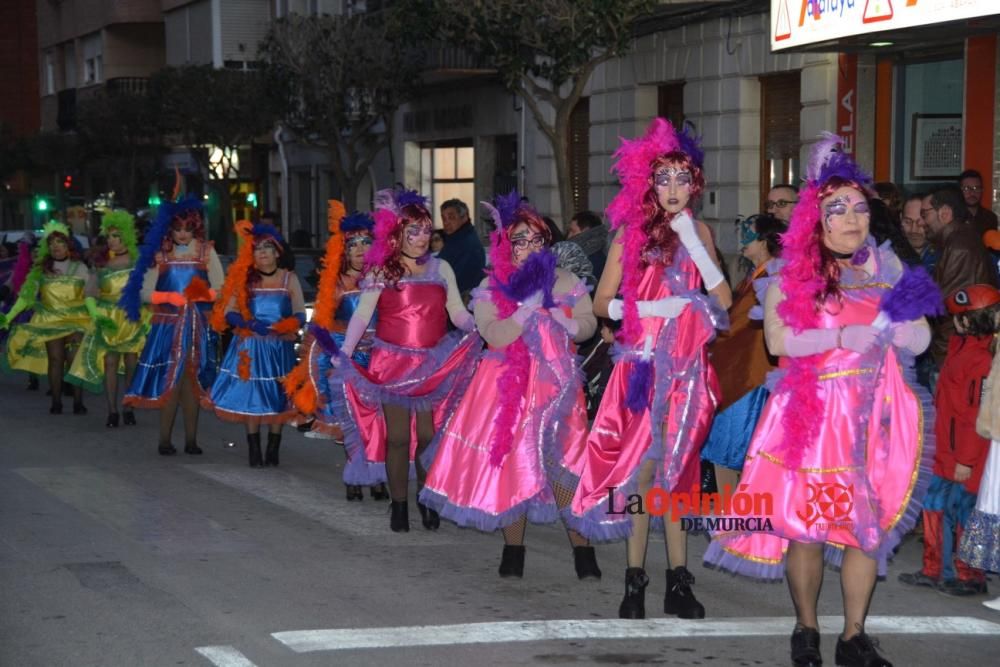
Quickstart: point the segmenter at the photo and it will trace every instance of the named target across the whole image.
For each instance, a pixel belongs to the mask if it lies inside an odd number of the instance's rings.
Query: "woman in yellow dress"
[[[124,365],[125,387],[131,382],[149,329],[150,312],[143,307],[139,321],[131,321],[117,303],[138,256],[134,217],[123,211],[110,211],[103,216],[100,231],[107,245],[99,247],[93,258],[94,267],[87,285],[85,305],[94,325],[84,338],[79,351],[75,356],[66,380],[96,393],[105,392],[108,407],[107,428],[118,427],[120,419],[118,389],[119,371]],[[120,413],[125,425],[136,425],[133,409],[127,407]]]
[[[43,228],[43,236],[36,250],[32,268],[21,288],[15,304],[6,315],[0,315],[0,328],[6,328],[20,312],[33,307],[33,315],[28,322],[15,325],[8,340],[5,359],[9,368],[37,374],[48,374],[51,393],[50,414],[62,414],[62,385],[67,361],[71,361],[74,347],[91,328],[91,321],[84,303],[84,292],[89,273],[87,267],[71,245],[69,228],[58,222],[49,222]],[[86,414],[80,386],[74,389],[73,414]]]

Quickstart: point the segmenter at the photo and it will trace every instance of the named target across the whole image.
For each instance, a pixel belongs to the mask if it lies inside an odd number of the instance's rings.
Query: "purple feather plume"
[[[254,238],[266,237],[270,236],[277,240],[278,244],[284,244],[284,240],[279,230],[273,225],[265,223],[258,223],[253,225],[251,233]]]
[[[397,192],[395,197],[396,205],[401,209],[406,206],[411,205],[416,205],[426,208],[429,200],[414,190],[403,190]]]
[[[679,149],[689,156],[691,163],[698,167],[702,168],[704,164],[704,151],[701,146],[701,138],[696,135],[694,126],[689,122],[685,121],[684,126],[681,130],[676,132],[676,136]]]
[[[812,149],[807,169],[807,179],[821,185],[836,176],[848,181],[853,181],[864,186],[870,185],[872,181],[871,177],[857,164],[851,155],[843,151],[844,139],[829,132],[821,132],[821,138]]]
[[[521,205],[521,195],[515,190],[506,195],[500,195],[495,198],[494,206],[500,217],[500,224],[503,228],[507,228],[513,222],[516,211]]]
[[[512,274],[509,283],[500,285],[501,291],[510,299],[516,302],[522,302],[535,293],[542,289],[544,297],[543,307],[548,309],[556,305],[552,295],[552,289],[555,281],[556,257],[550,250],[544,249],[530,255],[516,272]]]
[[[316,342],[327,355],[334,356],[339,353],[339,348],[335,341],[328,330],[314,322],[310,324],[309,329],[313,336]]]
[[[892,289],[883,298],[879,308],[889,316],[891,322],[901,322],[910,321],[925,316],[935,316],[944,314],[943,300],[938,286],[922,267],[905,268],[902,276]]]
[[[626,398],[626,407],[633,413],[638,414],[649,407],[653,384],[653,360],[640,360],[634,362],[628,380]]]

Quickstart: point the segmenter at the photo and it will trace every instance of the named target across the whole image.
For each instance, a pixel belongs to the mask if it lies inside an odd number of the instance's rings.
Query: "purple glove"
[[[869,325],[849,325],[842,328],[840,335],[840,347],[858,353],[864,353],[874,344],[880,332],[879,329]]]
[[[272,335],[273,333],[270,329],[270,324],[267,323],[260,320],[255,319],[245,323],[255,334],[262,336]]]
[[[550,311],[552,319],[565,329],[571,338],[576,336],[579,331],[579,323],[573,318],[565,315],[561,308],[555,308]]]
[[[242,328],[246,328],[247,322],[238,311],[232,311],[225,314],[225,322],[233,329]]]

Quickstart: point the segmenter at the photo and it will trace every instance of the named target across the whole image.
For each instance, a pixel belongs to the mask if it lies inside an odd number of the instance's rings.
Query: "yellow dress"
[[[118,326],[114,331],[106,331],[95,325],[85,336],[69,370],[66,380],[95,393],[103,391],[105,353],[112,352],[122,354],[142,352],[150,325],[151,312],[146,308],[142,309],[139,321],[132,322],[123,310],[117,305],[132,268],[100,270],[98,274],[97,312],[101,315],[107,317]]]
[[[77,333],[86,333],[91,329],[92,324],[84,303],[85,278],[75,275],[75,270],[69,275],[44,274],[40,282],[38,301],[34,304],[32,317],[28,322],[14,326],[8,339],[6,359],[9,368],[43,375],[47,373],[48,365],[45,343]]]

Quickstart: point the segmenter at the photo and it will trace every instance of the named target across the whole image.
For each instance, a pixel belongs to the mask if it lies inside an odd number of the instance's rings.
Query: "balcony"
[[[105,87],[107,94],[111,96],[118,96],[122,95],[135,96],[141,96],[147,94],[149,78],[145,77],[119,77],[106,80]]]
[[[487,77],[495,74],[495,70],[480,63],[463,48],[439,42],[433,42],[428,44],[424,53],[424,70],[422,76],[423,81],[428,84],[435,84],[465,79]]]

